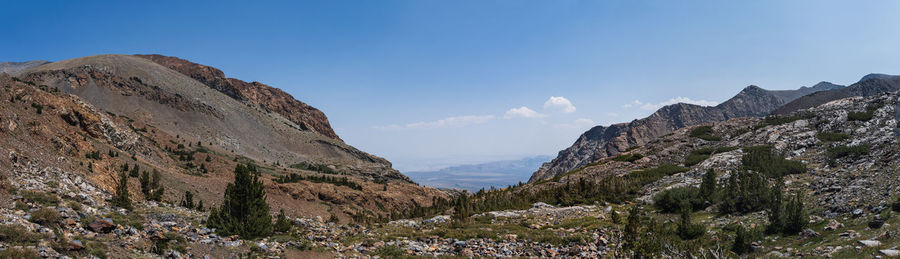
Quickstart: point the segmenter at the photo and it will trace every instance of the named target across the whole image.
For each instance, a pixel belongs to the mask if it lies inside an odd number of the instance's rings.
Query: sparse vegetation
[[[57,206],[60,201],[58,197],[52,194],[44,192],[33,191],[29,190],[24,190],[20,192],[23,198],[24,199],[36,203],[46,206]]]
[[[59,213],[55,209],[47,208],[42,208],[32,213],[28,221],[48,227],[55,226],[61,222],[62,218]]]
[[[612,160],[616,161],[627,162],[633,162],[638,160],[644,157],[642,154],[636,153],[632,153],[634,154],[629,154],[619,155],[613,158]]]
[[[882,103],[874,103],[866,106],[866,111],[862,112],[852,111],[848,113],[848,121],[866,121],[871,120],[874,116],[874,112],[885,105]]]
[[[45,238],[45,235],[28,231],[28,230],[25,226],[12,224],[2,224],[0,227],[0,241],[12,244],[21,245],[34,245]]]
[[[801,115],[787,116],[782,116],[774,115],[765,117],[755,128],[762,128],[768,126],[775,126],[793,122],[802,119],[807,119],[812,118],[812,114],[805,114]]]
[[[720,141],[722,137],[715,136],[713,135],[714,131],[712,127],[713,126],[700,126],[690,130],[689,135],[691,137],[699,138],[704,140],[711,141]]]
[[[326,174],[342,174],[344,173],[338,171],[327,165],[321,164],[315,164],[303,162],[301,163],[295,164],[290,166],[290,167],[299,169],[312,171],[321,173]]]
[[[849,146],[843,146],[845,145],[831,147],[826,150],[826,158],[833,160],[844,158],[857,158],[864,155],[868,155],[870,147],[866,144],[859,144],[861,145]]]
[[[0,258],[4,258],[27,259],[39,259],[44,258],[36,250],[32,248],[28,248],[10,247],[0,252]]]
[[[346,186],[352,189],[357,190],[362,190],[362,186],[354,182],[349,180],[345,177],[323,176],[318,176],[314,175],[308,176],[304,176],[294,173],[289,174],[280,176],[273,181],[284,184],[285,183],[295,183],[301,181],[308,181],[318,183],[326,183],[335,185],[340,186]]]
[[[841,141],[845,140],[849,138],[849,135],[843,133],[833,132],[821,132],[816,134],[816,136],[819,140],[823,141],[834,142]]]
[[[707,147],[703,148],[693,149],[685,158],[684,165],[689,167],[700,163],[704,161],[709,158],[713,154],[720,153],[732,151],[737,149],[737,147]]]

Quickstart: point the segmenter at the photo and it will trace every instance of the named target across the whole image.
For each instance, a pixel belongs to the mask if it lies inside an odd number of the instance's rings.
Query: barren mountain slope
[[[143,58],[121,55],[101,55],[61,61],[40,66],[20,73],[21,78],[78,95],[102,110],[155,127],[190,143],[200,142],[213,149],[244,156],[263,163],[287,165],[301,163],[332,166],[339,171],[374,179],[409,182],[408,178],[392,168],[387,160],[362,152],[340,141],[314,132],[302,130],[300,126],[276,113],[268,111],[252,103],[241,102],[192,78]]]
[[[335,139],[341,140],[331,127],[325,114],[319,110],[295,99],[290,95],[279,89],[257,82],[248,83],[239,79],[227,78],[221,70],[211,67],[195,63],[179,58],[160,55],[134,55],[143,58],[145,58],[195,79],[238,100],[248,100],[265,108],[279,114],[295,123],[303,130],[311,130]]]
[[[748,116],[765,116],[785,103],[807,94],[837,88],[841,86],[824,82],[811,87],[804,87],[797,90],[783,91],[770,91],[752,85],[747,87],[730,99],[716,106],[708,107],[680,103],[666,106],[661,108],[648,117],[627,123],[623,123],[607,126],[597,126],[582,134],[571,147],[559,152],[558,156],[551,161],[542,165],[530,178],[528,182],[534,182],[556,176],[603,158],[616,155],[626,150],[630,147],[642,145],[658,137],[684,127]]]

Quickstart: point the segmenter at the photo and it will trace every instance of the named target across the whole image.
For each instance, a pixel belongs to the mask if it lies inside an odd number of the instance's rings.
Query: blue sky
[[[4,4],[0,16],[4,28],[0,42],[0,60],[16,61],[40,59],[57,60],[104,53],[154,53],[176,56],[222,69],[229,77],[258,81],[284,89],[299,99],[325,111],[335,129],[349,144],[392,160],[399,170],[425,169],[455,164],[517,158],[534,155],[552,155],[571,144],[581,132],[594,125],[628,121],[650,114],[655,106],[676,100],[712,104],[726,100],[750,83],[769,89],[791,89],[825,80],[846,85],[871,72],[900,74],[900,2],[882,1],[577,1],[410,1],[316,1],[247,3],[243,1],[126,1],[105,3],[89,1],[22,1]]]

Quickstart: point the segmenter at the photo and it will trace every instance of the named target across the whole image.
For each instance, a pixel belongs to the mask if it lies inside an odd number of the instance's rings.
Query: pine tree
[[[677,233],[680,238],[684,240],[690,240],[695,239],[703,235],[707,231],[703,225],[697,224],[692,223],[691,213],[689,209],[686,208],[681,211],[681,219],[677,227]]]
[[[637,243],[638,239],[640,224],[640,209],[636,206],[631,208],[624,231],[624,248],[629,249],[634,248]]]
[[[181,203],[181,207],[182,206],[189,209],[193,209],[194,207],[193,198],[193,194],[189,191],[185,191],[183,199]]]
[[[768,212],[768,221],[769,223],[766,228],[766,233],[771,234],[779,233],[784,230],[785,224],[785,220],[783,198],[784,181],[781,179],[777,179],[775,185],[771,190],[771,194],[769,207]]]
[[[150,185],[150,176],[148,172],[144,171],[140,176],[139,180],[141,188],[141,191],[145,198],[149,200],[151,188]]]
[[[289,219],[286,217],[283,209],[281,209],[274,226],[274,232],[282,233],[286,233],[291,230],[292,225]]]
[[[750,246],[748,234],[746,230],[745,230],[743,226],[738,226],[736,230],[736,234],[734,242],[732,246],[731,251],[732,251],[740,255],[750,251]]]
[[[152,175],[152,177],[149,183],[149,194],[148,199],[153,201],[160,202],[164,193],[164,186],[160,186],[161,175],[158,170],[154,169]]]
[[[784,229],[783,233],[787,235],[792,235],[800,233],[807,226],[808,222],[808,217],[805,211],[801,193],[798,190],[787,207],[787,212]]]
[[[619,214],[614,210],[611,213],[610,217],[612,222],[615,224],[620,224],[621,222],[621,218]]]
[[[710,168],[704,176],[701,183],[699,192],[700,196],[705,202],[709,202],[713,201],[713,196],[716,190],[716,173]]]
[[[136,177],[140,172],[140,166],[137,164],[135,164],[134,167],[132,167],[130,174],[131,175],[134,177]]]
[[[128,176],[124,171],[119,174],[119,179],[117,184],[115,196],[113,198],[112,203],[116,206],[129,210],[133,209],[129,195],[128,188],[127,184]]]
[[[223,202],[220,208],[213,208],[206,223],[211,227],[216,228],[219,235],[237,235],[245,239],[267,236],[272,233],[272,220],[269,214],[269,207],[265,199],[265,188],[254,165],[250,164],[246,165],[238,164],[234,172],[234,182],[227,185]]]
[[[204,207],[203,202],[204,201],[200,200],[198,201],[197,210],[202,212],[203,210],[204,212]]]

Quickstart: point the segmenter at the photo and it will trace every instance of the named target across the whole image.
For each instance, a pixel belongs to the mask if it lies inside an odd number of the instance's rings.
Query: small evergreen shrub
[[[784,116],[780,116],[774,115],[765,117],[755,128],[762,128],[768,126],[775,126],[784,124],[796,121],[802,119],[808,119],[814,117],[810,114],[803,114],[805,115]]]
[[[42,208],[32,213],[28,221],[47,227],[55,226],[59,224],[62,220],[62,218],[57,210],[49,208]]]
[[[704,202],[699,196],[699,189],[692,187],[679,187],[673,188],[661,192],[654,196],[654,205],[666,213],[673,213],[685,210],[692,211],[702,209]]]
[[[681,214],[681,220],[680,220],[676,230],[679,237],[683,240],[691,240],[696,239],[702,236],[706,233],[706,229],[704,225],[692,223],[691,214],[688,210],[683,210]]]
[[[819,140],[823,141],[834,142],[841,141],[845,140],[849,138],[849,135],[843,133],[833,132],[821,132],[816,134],[816,136]]]
[[[745,169],[756,171],[764,174],[769,177],[776,178],[786,175],[806,172],[807,168],[799,161],[787,160],[780,155],[774,152],[773,147],[764,145],[765,146],[756,146],[744,148],[744,154],[742,157],[742,164]]]
[[[857,158],[864,155],[868,155],[870,147],[866,144],[860,144],[862,145],[850,146],[838,146],[832,147],[826,150],[826,157],[833,160],[847,157],[848,158]]]
[[[700,126],[693,129],[689,132],[689,136],[698,138],[709,141],[720,141],[721,137],[716,136],[712,135],[713,131],[712,126]]]
[[[636,153],[631,154],[619,155],[613,158],[614,161],[627,162],[633,162],[638,160],[644,157],[642,154]]]

